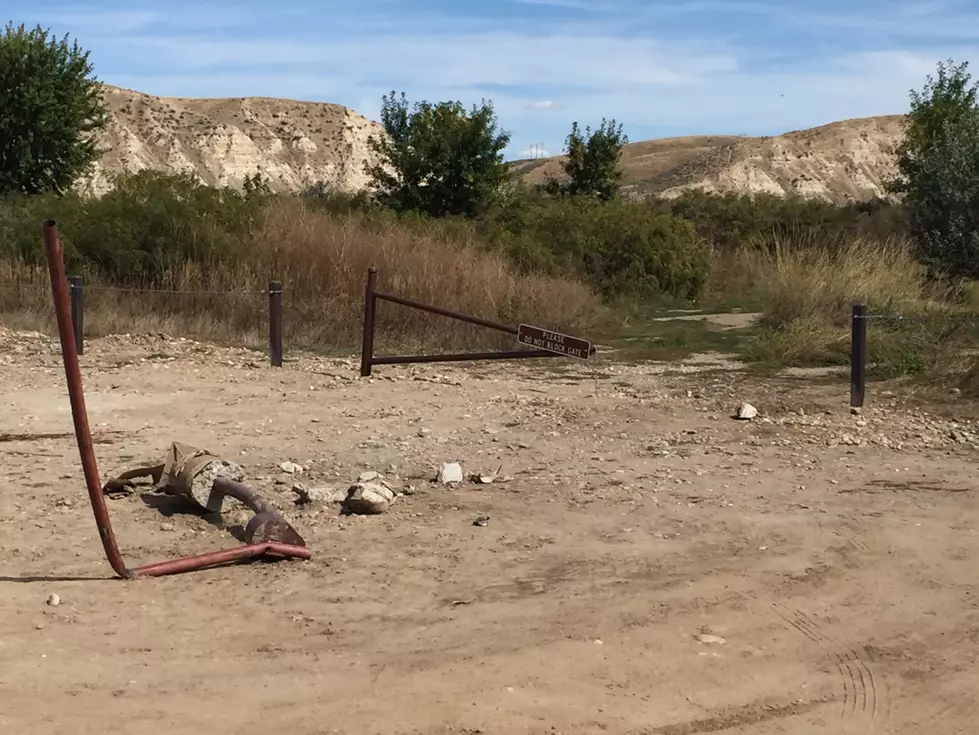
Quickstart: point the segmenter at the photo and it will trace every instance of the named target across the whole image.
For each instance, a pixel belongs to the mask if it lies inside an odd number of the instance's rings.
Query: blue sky
[[[970,60],[979,77],[979,4],[972,0],[824,0],[810,3],[769,0],[455,0],[176,0],[154,2],[113,0],[0,1],[0,20],[41,24],[60,34],[68,32],[91,51],[98,77],[108,83],[166,96],[272,96],[342,103],[376,120],[383,93],[403,89],[412,100],[459,100],[469,105],[484,98],[493,100],[502,126],[513,134],[508,157],[527,155],[532,144],[541,144],[548,153],[559,152],[572,121],[596,126],[603,116],[620,120],[631,140],[686,134],[774,134],[850,117],[905,112],[910,88],[919,89],[940,59]]]

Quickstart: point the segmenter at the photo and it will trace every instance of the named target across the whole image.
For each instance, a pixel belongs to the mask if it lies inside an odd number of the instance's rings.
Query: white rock
[[[722,637],[710,634],[699,634],[694,638],[700,643],[706,645],[724,645],[727,640]]]
[[[424,438],[430,437],[433,433],[431,429],[427,428],[421,428],[417,433],[419,437]]]
[[[358,476],[357,483],[367,483],[376,481],[380,479],[381,477],[380,473],[375,471],[367,471],[362,473]]]
[[[52,606],[57,606],[61,604],[61,600],[58,594],[50,594],[47,599],[47,605]]]
[[[304,473],[304,468],[300,465],[296,463],[288,461],[280,463],[279,468],[284,472],[291,475],[300,475]]]
[[[396,496],[392,490],[376,483],[358,483],[349,488],[347,495],[343,502],[344,509],[350,513],[362,515],[372,515],[384,513]]]
[[[312,502],[316,502],[328,504],[343,503],[347,496],[347,491],[339,490],[329,487],[316,487],[308,489],[299,485],[295,485],[292,489],[297,496],[296,505],[304,505]]]
[[[740,420],[752,420],[758,416],[758,409],[750,404],[745,402],[738,408],[737,418]]]
[[[438,482],[448,485],[462,483],[464,478],[461,463],[444,463],[440,469],[437,478]]]

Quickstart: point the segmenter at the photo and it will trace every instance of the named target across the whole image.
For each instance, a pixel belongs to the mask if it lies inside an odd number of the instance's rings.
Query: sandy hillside
[[[298,190],[320,182],[345,190],[359,190],[367,183],[363,168],[369,154],[367,137],[381,129],[378,124],[341,105],[266,98],[191,99],[156,97],[107,85],[106,100],[111,117],[101,143],[107,150],[93,177],[92,186],[100,194],[111,186],[105,174],[153,169],[169,172],[196,171],[207,184],[240,186],[244,178],[261,170],[276,190]]]
[[[884,195],[883,181],[895,174],[895,148],[902,136],[902,115],[848,120],[772,137],[695,136],[644,141],[626,145],[623,156],[625,190],[635,196],[655,194],[673,196],[688,188],[724,193],[769,193],[780,195],[794,193],[836,201],[862,200]],[[548,159],[516,163],[528,182],[541,183],[550,176],[561,178],[560,156]]]

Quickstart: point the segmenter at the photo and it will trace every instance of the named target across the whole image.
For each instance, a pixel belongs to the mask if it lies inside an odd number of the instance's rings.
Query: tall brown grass
[[[938,346],[928,338],[937,339],[947,332],[934,324],[942,324],[942,317],[961,314],[962,286],[930,280],[925,269],[913,256],[910,244],[902,239],[837,239],[826,244],[809,235],[799,239],[777,239],[767,247],[743,249],[727,255],[723,266],[728,288],[750,294],[762,311],[759,323],[762,333],[754,348],[756,358],[792,365],[844,363],[850,350],[850,316],[853,303],[866,303],[872,315],[909,316],[911,320],[882,319],[871,322],[868,337],[872,356],[883,361],[907,359],[909,352]],[[923,317],[936,320],[929,327]],[[721,286],[715,281],[712,287],[717,291]]]
[[[295,199],[273,203],[248,242],[241,242],[241,257],[234,265],[212,266],[186,262],[171,274],[175,291],[243,292],[209,294],[129,292],[106,282],[87,282],[85,301],[86,335],[95,336],[113,333],[160,332],[230,343],[263,344],[268,331],[268,299],[261,292],[271,279],[283,282],[286,346],[345,351],[359,344],[363,321],[363,298],[367,269],[379,269],[379,289],[450,309],[508,323],[525,321],[554,329],[585,333],[603,324],[606,317],[599,298],[590,288],[574,280],[518,273],[501,254],[489,252],[470,239],[447,243],[390,219],[369,219],[357,214],[336,215],[310,209]],[[384,302],[378,308],[377,350],[489,347],[512,343],[513,337]],[[0,318],[8,325],[53,331],[53,316],[46,272],[12,263],[0,263]]]

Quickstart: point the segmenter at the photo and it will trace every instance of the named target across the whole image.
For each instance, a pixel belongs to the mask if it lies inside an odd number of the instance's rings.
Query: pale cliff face
[[[276,191],[298,191],[319,182],[341,191],[354,192],[366,187],[365,162],[375,162],[367,143],[368,136],[384,134],[380,125],[341,105],[266,98],[195,99],[154,97],[130,90],[106,87],[106,97],[111,119],[101,141],[106,152],[84,188],[98,195],[111,186],[106,174],[152,169],[168,172],[193,171],[205,184],[240,186],[246,177],[260,171]],[[793,193],[836,201],[859,200],[885,195],[884,182],[896,173],[894,151],[903,134],[901,115],[849,120],[768,138],[725,136],[697,136],[637,142],[626,146],[622,158],[624,194],[637,198],[655,194],[671,197],[691,188],[722,193]],[[528,182],[539,183],[549,175],[560,177],[560,158],[514,163]]]
[[[129,90],[106,86],[106,100],[111,116],[100,143],[106,151],[86,186],[97,195],[111,187],[106,175],[148,169],[172,172],[194,171],[205,184],[240,186],[245,178],[260,171],[275,191],[296,191],[320,182],[343,191],[357,191],[367,185],[364,164],[371,156],[367,143],[368,136],[382,133],[380,125],[341,105],[262,98],[193,99],[156,97]]]
[[[794,194],[840,202],[885,197],[885,182],[896,174],[896,148],[903,136],[903,116],[888,116],[842,121],[811,129],[765,138],[726,136],[696,136],[638,142],[625,147],[622,159],[624,192],[636,198],[656,194],[673,197],[688,189],[740,194],[767,193],[781,196]],[[560,174],[560,158],[517,163],[527,180],[535,183]]]

